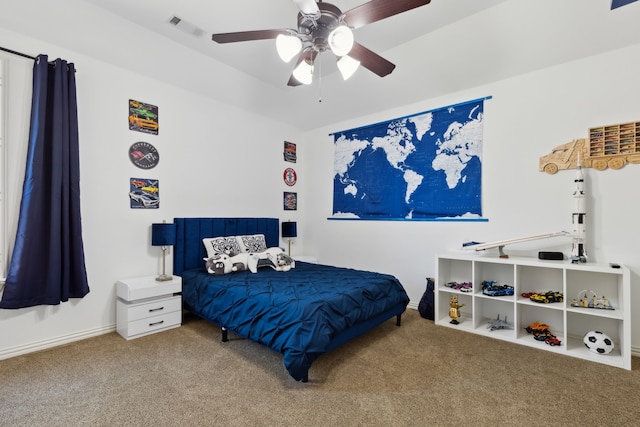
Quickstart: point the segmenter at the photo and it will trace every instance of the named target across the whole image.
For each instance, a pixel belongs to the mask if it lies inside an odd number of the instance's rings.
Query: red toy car
[[[549,335],[545,340],[545,343],[552,346],[560,345],[561,343],[561,342],[557,337],[553,335]]]

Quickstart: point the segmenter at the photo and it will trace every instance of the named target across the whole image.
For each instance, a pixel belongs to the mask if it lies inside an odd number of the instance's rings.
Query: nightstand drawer
[[[126,309],[126,317],[125,321],[129,322],[141,319],[181,310],[181,296],[176,296],[167,298],[154,300],[146,303],[128,304],[121,302],[122,306],[118,309]]]
[[[181,326],[182,311],[175,311],[160,315],[129,322],[127,328],[127,332],[126,334],[128,338],[145,335],[173,327]]]
[[[160,282],[148,277],[125,279],[118,281],[116,285],[116,296],[127,301],[131,301],[173,294],[181,292],[182,285],[181,277],[175,275],[172,281]]]

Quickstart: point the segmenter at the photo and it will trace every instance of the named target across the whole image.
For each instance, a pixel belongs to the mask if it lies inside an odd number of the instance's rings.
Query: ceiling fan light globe
[[[302,48],[302,42],[298,37],[291,35],[279,34],[276,39],[276,46],[278,54],[283,61],[288,63],[295,56],[299,53]]]
[[[328,39],[328,43],[330,48],[335,55],[341,57],[347,55],[351,50],[353,46],[354,42],[354,36],[352,30],[348,27],[344,25],[340,25],[330,32]]]
[[[337,60],[337,64],[338,68],[344,80],[349,79],[353,75],[360,65],[360,61],[358,61],[346,55]]]
[[[293,75],[296,80],[303,84],[308,85],[312,83],[313,75],[313,66],[305,61],[302,61],[293,71]]]
[[[312,15],[319,13],[319,8],[317,5],[315,0],[293,0],[293,1],[298,7],[303,14]]]

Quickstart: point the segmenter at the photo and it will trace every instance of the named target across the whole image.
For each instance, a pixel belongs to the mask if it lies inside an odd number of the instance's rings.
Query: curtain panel
[[[0,308],[14,309],[42,305],[57,305],[71,298],[83,298],[89,291],[85,263],[81,226],[80,205],[79,147],[75,72],[74,64],[60,59],[48,63],[47,55],[40,55],[35,59],[33,75],[33,92],[27,161],[16,238],[2,298]]]

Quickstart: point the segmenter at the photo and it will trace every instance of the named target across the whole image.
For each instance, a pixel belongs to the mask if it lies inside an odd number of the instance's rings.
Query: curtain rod
[[[30,55],[29,55],[19,52],[9,49],[5,48],[0,46],[0,50],[7,52],[11,54],[34,60],[36,60],[36,58]]]
[[[0,46],[0,50],[5,52],[19,56],[30,59],[35,61],[39,58],[20,52],[16,51]],[[55,64],[55,61],[48,61],[48,64]]]

